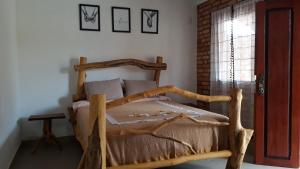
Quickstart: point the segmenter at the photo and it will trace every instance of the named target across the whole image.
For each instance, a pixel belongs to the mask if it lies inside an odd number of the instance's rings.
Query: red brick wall
[[[197,40],[197,87],[198,93],[208,95],[210,94],[210,54],[211,32],[211,12],[213,12],[217,10],[234,4],[238,2],[238,0],[208,0],[198,6],[198,14],[197,18],[198,22],[197,29],[198,29]],[[198,104],[200,108],[207,109],[209,108],[209,105],[205,103],[199,102]]]

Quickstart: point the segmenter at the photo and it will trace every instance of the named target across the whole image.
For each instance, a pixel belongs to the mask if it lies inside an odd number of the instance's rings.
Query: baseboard
[[[64,136],[62,137],[57,137],[57,140],[62,143],[66,143],[71,142],[77,141],[76,140],[75,136]],[[20,143],[22,144],[31,145],[35,145],[39,139],[32,139],[30,140],[24,140]]]
[[[13,160],[16,153],[19,147],[21,142],[20,135],[20,130],[18,126],[16,126],[12,131],[10,135],[9,135],[1,146],[0,149],[0,168],[3,169],[8,169],[10,165]]]

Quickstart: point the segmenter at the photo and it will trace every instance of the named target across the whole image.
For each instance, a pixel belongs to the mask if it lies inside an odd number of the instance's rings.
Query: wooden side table
[[[63,119],[65,118],[65,114],[63,113],[56,113],[58,114],[54,114],[36,115],[30,116],[28,120],[31,121],[38,121],[43,120],[43,135],[39,140],[35,146],[32,152],[33,153],[35,153],[42,142],[45,142],[49,144],[53,144],[57,145],[60,151],[62,151],[62,147],[60,143],[58,142],[57,138],[53,135],[52,130],[52,119]]]

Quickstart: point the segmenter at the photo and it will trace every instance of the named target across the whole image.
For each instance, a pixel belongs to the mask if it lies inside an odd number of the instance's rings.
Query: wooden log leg
[[[248,129],[244,129],[241,124],[241,112],[242,94],[242,90],[240,89],[233,89],[231,95],[231,100],[229,108],[229,117],[230,121],[229,132],[229,144],[232,155],[228,160],[226,167],[226,169],[240,169],[245,155],[246,150],[253,134],[253,130]]]
[[[232,156],[228,159],[226,167],[226,169],[240,169],[243,162],[246,151],[249,143],[253,134],[253,130],[247,129],[242,129],[239,133],[237,139],[237,144],[236,151],[233,152]]]
[[[77,167],[77,169],[84,169],[85,166],[84,165],[85,159],[86,161],[86,155],[87,157],[86,152],[84,152],[79,163]]]
[[[106,169],[106,100],[105,95],[94,95],[96,96],[92,96],[90,103],[89,132],[88,145],[85,151],[78,167],[78,169]]]

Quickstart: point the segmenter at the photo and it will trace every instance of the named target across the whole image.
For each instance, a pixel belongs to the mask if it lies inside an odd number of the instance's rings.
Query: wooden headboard
[[[76,95],[73,96],[73,101],[85,100],[86,96],[84,88],[84,84],[86,80],[86,71],[91,70],[99,69],[116,67],[127,66],[136,66],[144,70],[150,70],[154,71],[154,78],[153,80],[158,84],[159,84],[160,76],[160,72],[167,69],[167,64],[163,62],[163,58],[160,56],[158,56],[155,63],[147,62],[141,60],[135,59],[123,59],[108,61],[101,62],[87,63],[87,58],[85,57],[80,57],[80,62],[78,65],[74,65],[74,69],[78,72],[77,87],[77,91]]]

